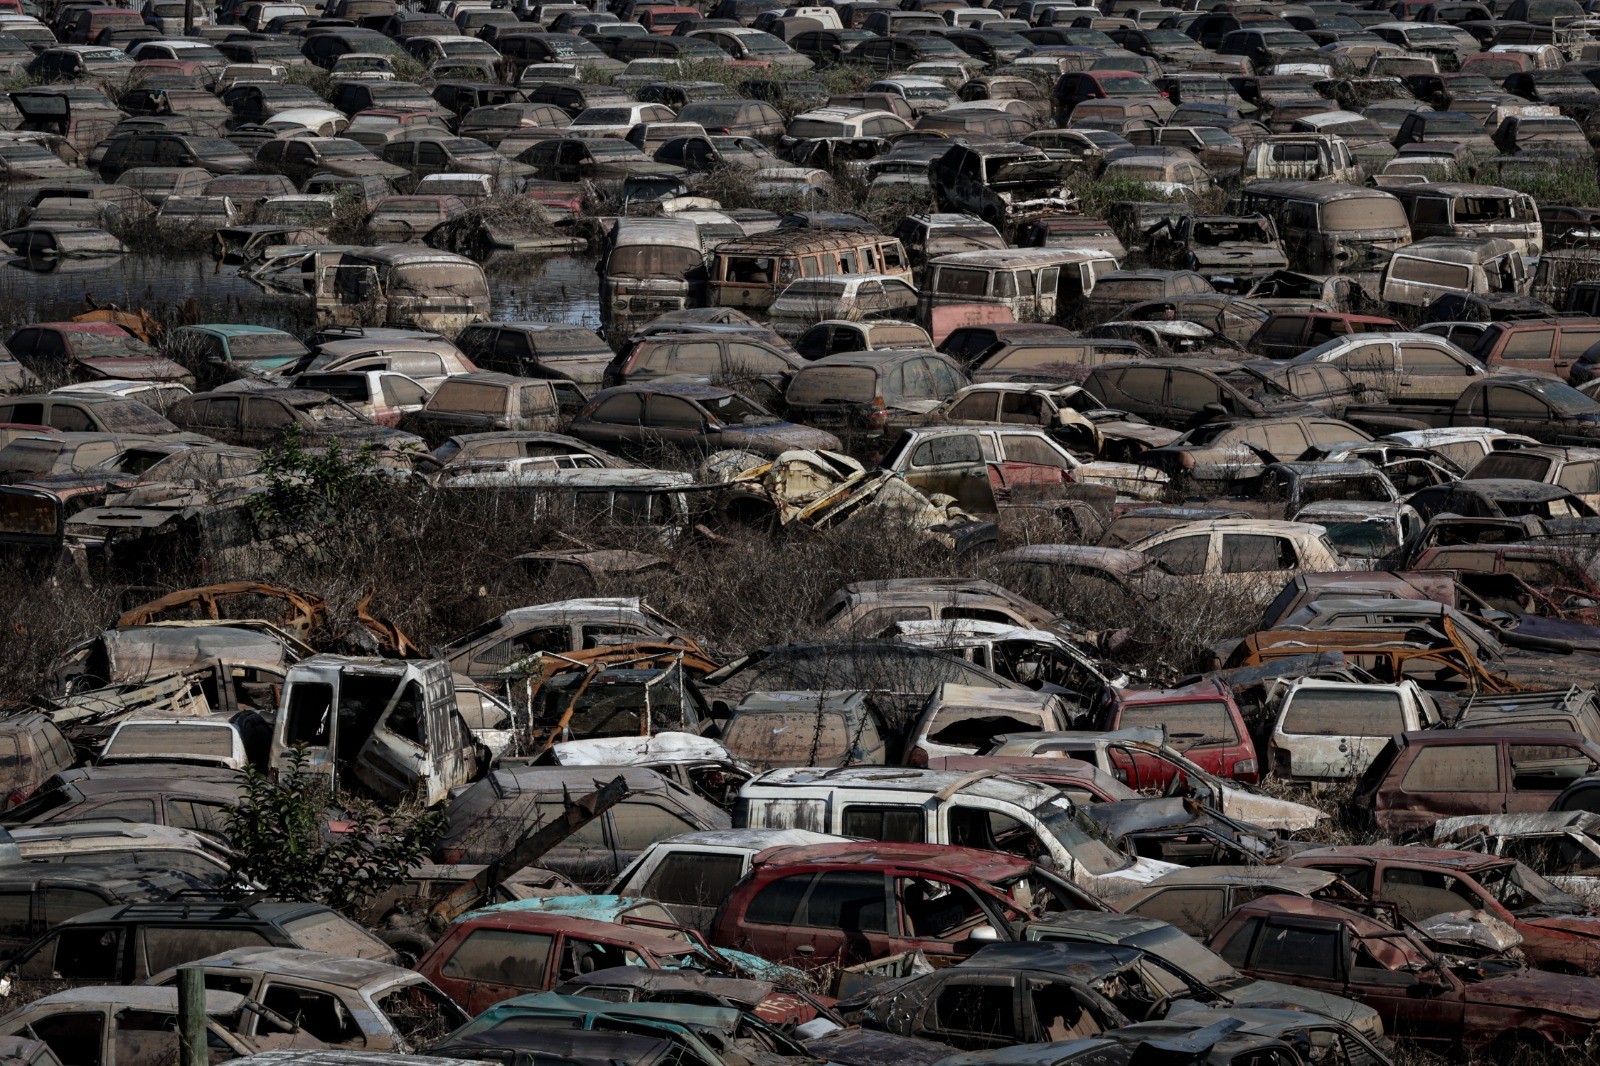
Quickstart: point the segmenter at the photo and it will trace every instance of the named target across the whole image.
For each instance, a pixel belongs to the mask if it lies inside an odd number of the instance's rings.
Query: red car
[[[1247,728],[1230,687],[1217,680],[1206,680],[1177,689],[1110,689],[1110,701],[1101,712],[1099,728],[1107,731],[1137,727],[1165,729],[1167,745],[1204,769],[1220,777],[1251,783],[1260,780],[1259,761]],[[1142,787],[1162,786],[1174,773],[1167,763],[1136,755],[1134,768]]]
[[[4,345],[22,365],[48,381],[85,381],[109,378],[179,382],[188,385],[195,383],[193,377],[178,364],[161,356],[155,349],[134,337],[127,331],[111,322],[66,322],[28,323],[12,333]]]
[[[1509,1062],[1526,1050],[1528,1062],[1556,1061],[1558,1047],[1586,1045],[1600,1020],[1600,979],[1539,971],[1495,958],[1454,965],[1430,950],[1417,935],[1329,903],[1287,895],[1271,895],[1235,908],[1207,945],[1246,975],[1320,990],[1361,1001],[1378,1012],[1389,1035],[1413,1039],[1435,1051],[1488,1046],[1492,1061]]]
[[[1493,917],[1513,927],[1523,938],[1520,949],[1530,964],[1542,969],[1593,975],[1600,971],[1600,921],[1585,912],[1585,905],[1513,859],[1475,852],[1416,847],[1358,846],[1313,849],[1290,857],[1284,864],[1334,872],[1371,898],[1394,904],[1405,919],[1418,923],[1439,915],[1468,910]]]
[[[1380,331],[1400,331],[1405,328],[1395,320],[1387,317],[1316,311],[1275,312],[1265,320],[1245,345],[1249,350],[1274,358],[1288,359],[1341,336],[1357,333]]]
[[[751,872],[735,886],[713,921],[711,943],[806,969],[845,966],[915,950],[941,955],[957,955],[960,946],[1019,938],[1022,924],[1047,912],[1107,908],[1095,898],[1035,863],[1007,854],[953,846],[888,842],[851,842],[770,849],[755,856]]]
[[[452,925],[415,967],[469,1014],[476,1015],[496,1003],[514,997],[547,990],[583,974],[622,965],[674,968],[695,954],[709,960],[694,940],[675,927],[628,925],[576,917],[569,914],[490,910],[471,915]]]

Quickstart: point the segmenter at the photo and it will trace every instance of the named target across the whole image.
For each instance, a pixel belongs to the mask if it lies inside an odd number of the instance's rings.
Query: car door
[[[1464,999],[1458,981],[1429,967],[1425,959],[1406,938],[1367,938],[1351,936],[1347,929],[1344,947],[1347,977],[1343,995],[1369,1006],[1379,1014],[1387,1035],[1436,1043],[1458,1039],[1464,1022]]]
[[[458,927],[453,936],[449,936],[419,963],[419,968],[436,986],[471,1016],[507,999],[549,988],[549,969],[554,953],[554,936],[542,933],[484,927],[462,929]]]
[[[1499,746],[1490,741],[1479,743],[1430,744],[1418,750],[1397,783],[1391,804],[1401,805],[1408,818],[1420,827],[1444,816],[1505,812],[1506,808],[1505,768]]]
[[[687,450],[701,449],[705,445],[708,421],[706,416],[694,405],[682,397],[667,395],[650,395],[647,400],[642,428],[641,442],[659,447],[664,446]]]
[[[1001,449],[996,462],[990,464],[991,486],[997,500],[1042,495],[1059,495],[1061,485],[1071,481],[1076,464],[1050,440],[1041,434],[1003,431],[995,434]]]
[[[638,393],[618,393],[600,400],[573,430],[580,438],[611,450],[625,450],[637,448],[641,442],[641,426],[644,416],[644,396]]]
[[[1600,768],[1581,746],[1576,742],[1553,741],[1539,744],[1511,743],[1504,744],[1505,764],[1502,772],[1508,783],[1505,809],[1508,813],[1547,812],[1561,792],[1579,778]]]
[[[1551,407],[1531,391],[1514,384],[1507,383],[1486,387],[1482,399],[1485,409],[1486,420],[1489,425],[1515,433],[1523,433],[1542,441],[1553,442],[1559,437],[1561,427]]]
[[[240,421],[239,442],[251,446],[260,447],[277,441],[288,427],[296,421],[290,409],[275,397],[247,396],[243,398],[243,413]]]
[[[911,484],[926,494],[943,493],[954,497],[962,508],[979,513],[994,513],[995,509],[987,462],[983,453],[978,432],[933,435],[915,442],[898,472]]]
[[[933,1040],[966,1051],[994,1050],[1029,1042],[1024,1033],[1021,1005],[1022,975],[994,972],[962,973],[957,970],[941,974],[937,990],[929,995],[910,1035]]]

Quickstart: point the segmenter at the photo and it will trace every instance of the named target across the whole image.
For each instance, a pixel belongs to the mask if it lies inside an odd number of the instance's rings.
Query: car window
[[[964,978],[958,976],[945,983],[934,1001],[932,1025],[937,1031],[967,1034],[993,1039],[997,1043],[1012,1044],[1024,1038],[1017,1032],[1014,1007],[1016,978],[997,975],[980,977]]]
[[[342,1001],[332,994],[321,990],[297,987],[273,981],[267,983],[259,997],[263,1005],[295,1023],[296,1027],[318,1040],[335,1045],[350,1042],[357,1048],[366,1044],[360,1027]],[[258,1025],[258,1032],[272,1031],[272,1022],[264,1017]]]
[[[655,803],[627,801],[612,814],[612,829],[618,849],[636,851],[642,849],[657,841],[702,828],[691,823],[677,813]]]
[[[1292,543],[1286,538],[1261,534],[1225,533],[1222,540],[1221,571],[1230,574],[1295,569],[1298,563]]]
[[[1325,980],[1338,980],[1343,976],[1340,957],[1341,933],[1337,928],[1315,928],[1275,924],[1267,925],[1258,938],[1251,960],[1251,967],[1261,972],[1300,976]]]
[[[924,815],[921,807],[879,806],[864,804],[845,805],[841,818],[841,833],[847,836],[879,841],[920,843],[925,841]]]
[[[1036,465],[1065,470],[1069,470],[1073,468],[1069,461],[1043,438],[1023,433],[1008,433],[1001,436],[1006,462]]]
[[[911,462],[912,467],[929,467],[957,463],[982,463],[983,459],[978,437],[974,434],[943,434],[920,443],[912,453]]]
[[[663,857],[640,889],[641,895],[664,903],[704,907],[717,907],[743,875],[745,864],[742,855],[692,852],[674,852]]]
[[[1160,562],[1173,573],[1184,576],[1194,576],[1205,574],[1210,542],[1209,533],[1176,538],[1144,549],[1144,553]]]
[[[441,977],[474,980],[523,988],[540,989],[544,987],[553,938],[547,935],[485,928],[470,932],[440,968]]]
[[[796,917],[795,924],[809,927],[883,933],[888,931],[885,889],[885,880],[882,874],[869,872],[826,872],[819,877]]]
[[[1492,792],[1498,789],[1498,757],[1495,745],[1468,745],[1430,745],[1420,750],[1403,777],[1401,788],[1407,792]]]
[[[759,891],[746,910],[745,921],[759,924],[786,925],[794,924],[797,911],[815,875],[806,872],[772,882]]]
[[[57,1013],[32,1022],[29,1027],[37,1038],[48,1046],[60,1062],[81,1066],[102,1066],[105,1019],[99,1012]]]
[[[1128,912],[1164,921],[1191,935],[1205,937],[1220,926],[1229,909],[1227,889],[1219,886],[1186,886],[1162,890],[1130,908]]]
[[[191,925],[183,927],[148,927],[143,930],[142,937],[146,958],[144,970],[151,974],[198,959],[236,948],[270,946],[267,937],[254,929],[241,927],[225,928],[204,928]]]
[[[1564,744],[1513,744],[1508,747],[1513,790],[1560,792],[1573,782],[1596,768],[1592,760],[1577,746]]]

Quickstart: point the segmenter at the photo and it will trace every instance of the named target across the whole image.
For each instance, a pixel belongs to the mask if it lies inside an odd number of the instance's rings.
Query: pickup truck
[[[1347,406],[1344,415],[1345,421],[1377,434],[1405,430],[1457,427],[1490,427],[1527,435],[1542,443],[1556,445],[1591,445],[1600,440],[1600,402],[1565,384],[1544,376],[1514,374],[1500,374],[1471,381],[1454,401],[1419,401]]]

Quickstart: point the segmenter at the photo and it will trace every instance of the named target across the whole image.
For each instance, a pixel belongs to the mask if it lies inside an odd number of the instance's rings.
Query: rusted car
[[[1356,803],[1371,810],[1378,825],[1389,833],[1423,832],[1440,818],[1459,815],[1549,811],[1567,785],[1600,769],[1600,745],[1572,733],[1504,727],[1462,730],[1432,730],[1395,735],[1358,782]]]
[[[935,955],[954,955],[962,941],[974,946],[990,940],[1018,938],[1022,923],[1049,911],[1100,909],[1103,905],[1076,886],[1023,858],[973,848],[927,844],[866,842],[777,848],[758,855],[751,873],[733,889],[717,915],[710,938],[714,944],[746,950],[811,971],[830,965],[847,966],[913,950]],[[808,885],[815,903],[801,907]]]
[[[1358,998],[1379,1013],[1389,1034],[1440,1049],[1485,1048],[1504,1055],[1512,1048],[1533,1048],[1532,1054],[1554,1055],[1557,1047],[1586,1041],[1600,1017],[1600,984],[1595,978],[1554,974],[1495,959],[1456,961],[1436,954],[1416,933],[1329,903],[1279,895],[1253,900],[1233,911],[1207,945],[1247,974]]]
[[[1436,924],[1456,922],[1463,910],[1504,923],[1521,936],[1519,948],[1530,965],[1560,973],[1595,974],[1600,967],[1600,927],[1581,900],[1567,894],[1515,859],[1478,853],[1421,847],[1347,846],[1306,850],[1286,860],[1288,865],[1332,871],[1371,898],[1394,904],[1402,917],[1435,936],[1442,935]]]

